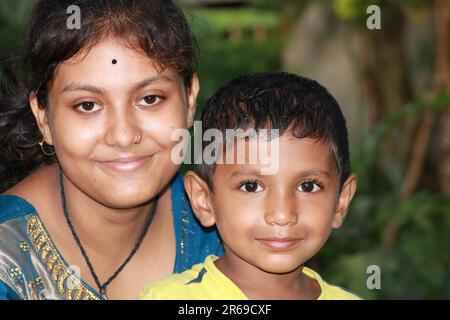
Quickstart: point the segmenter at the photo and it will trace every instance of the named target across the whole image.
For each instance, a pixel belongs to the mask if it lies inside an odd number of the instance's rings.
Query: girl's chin
[[[112,209],[119,210],[129,210],[137,208],[149,203],[145,202],[134,201],[130,201],[124,202],[126,201],[121,202],[116,200],[113,202],[105,202],[102,204]]]
[[[113,193],[109,193],[103,197],[103,201],[99,201],[104,205],[111,208],[118,209],[129,209],[138,207],[144,205],[148,204],[152,199],[154,197],[153,193],[142,193],[142,190],[137,192],[129,192]]]

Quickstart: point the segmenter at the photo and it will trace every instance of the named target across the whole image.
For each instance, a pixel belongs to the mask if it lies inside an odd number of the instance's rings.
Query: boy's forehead
[[[338,171],[330,143],[324,139],[302,138],[297,138],[290,133],[286,133],[279,137],[274,139],[270,139],[254,137],[249,139],[236,139],[223,148],[222,163],[217,164],[216,171],[221,171],[225,174],[230,175],[236,175],[236,172],[261,172],[261,168],[278,167],[273,174],[283,173],[304,172],[312,172],[321,173],[330,177],[338,176]]]

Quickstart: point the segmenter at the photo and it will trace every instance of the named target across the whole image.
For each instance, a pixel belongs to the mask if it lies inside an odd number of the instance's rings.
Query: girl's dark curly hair
[[[114,37],[120,42],[144,53],[157,62],[161,68],[169,67],[176,71],[182,78],[186,87],[190,90],[192,77],[197,67],[197,44],[195,38],[183,13],[171,0],[39,0],[34,7],[28,28],[28,34],[24,49],[22,75],[20,79],[9,77],[3,86],[0,102],[0,192],[4,191],[44,164],[55,162],[57,158],[44,156],[37,143],[43,139],[29,105],[29,96],[32,91],[36,93],[41,108],[48,108],[48,93],[56,66],[79,53],[88,50],[105,37]],[[68,8],[73,5],[79,6],[81,14],[81,28],[72,30],[67,27]]]

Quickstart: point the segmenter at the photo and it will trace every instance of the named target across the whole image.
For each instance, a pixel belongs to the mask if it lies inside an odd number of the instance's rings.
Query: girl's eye
[[[85,101],[75,106],[75,109],[83,113],[92,113],[98,110],[102,109],[102,107],[100,104],[93,102],[89,101]]]
[[[262,190],[262,188],[260,184],[259,184],[255,181],[249,181],[247,182],[246,182],[240,186],[240,190],[242,190],[246,192],[253,193],[261,192]]]
[[[310,193],[316,192],[322,189],[322,187],[317,183],[313,181],[308,181],[301,183],[298,187],[301,192]]]
[[[148,95],[138,101],[137,104],[143,106],[149,106],[154,105],[160,102],[163,98],[159,96],[155,95]]]

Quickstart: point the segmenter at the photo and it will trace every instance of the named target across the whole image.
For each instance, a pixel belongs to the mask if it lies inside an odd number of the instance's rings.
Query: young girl
[[[171,151],[179,143],[171,139],[172,130],[189,128],[193,121],[199,84],[195,72],[195,40],[183,14],[170,0],[87,0],[81,1],[39,0],[32,13],[25,51],[23,81],[1,102],[0,141],[2,191],[6,191],[0,198],[0,299],[135,299],[145,282],[152,282],[175,272],[180,272],[203,260],[208,254],[222,254],[222,248],[215,231],[202,228],[194,218],[183,190],[183,176],[176,174],[180,167],[171,160]],[[80,28],[68,28],[68,7],[77,5],[80,13]]]

